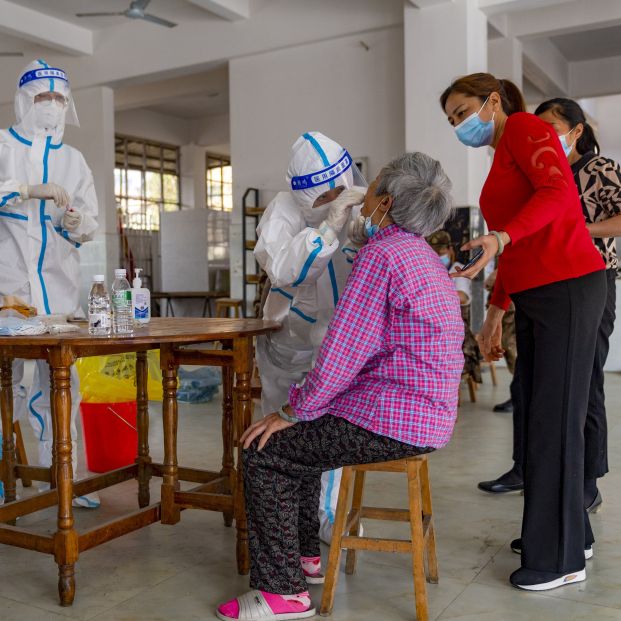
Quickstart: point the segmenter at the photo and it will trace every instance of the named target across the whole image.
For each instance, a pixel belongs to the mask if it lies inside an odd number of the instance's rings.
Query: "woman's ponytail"
[[[522,94],[519,88],[511,81],[507,79],[500,79],[499,81],[502,87],[503,109],[508,116],[517,112],[526,112],[526,105]]]

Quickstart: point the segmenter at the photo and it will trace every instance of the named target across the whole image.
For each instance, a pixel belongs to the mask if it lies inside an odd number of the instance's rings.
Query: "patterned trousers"
[[[295,594],[308,590],[300,562],[300,556],[320,556],[319,523],[317,512],[321,483],[321,473],[347,465],[381,462],[404,458],[433,451],[431,447],[415,447],[384,436],[377,435],[338,417],[327,415],[313,421],[298,423],[273,435],[261,451],[256,450],[258,439],[243,454],[244,487],[248,520],[250,559],[250,587],[276,594]]]

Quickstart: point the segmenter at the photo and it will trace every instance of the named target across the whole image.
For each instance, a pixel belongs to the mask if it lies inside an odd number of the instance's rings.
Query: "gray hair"
[[[389,213],[393,221],[405,230],[425,237],[442,228],[444,224],[452,215],[454,211],[453,199],[451,194],[452,184],[438,161],[421,152],[405,153],[405,154],[393,160],[382,169],[375,192],[377,196],[387,194],[393,197],[393,203]]]

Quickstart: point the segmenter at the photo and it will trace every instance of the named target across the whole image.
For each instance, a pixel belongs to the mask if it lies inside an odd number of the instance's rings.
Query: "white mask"
[[[59,103],[52,101],[34,102],[35,119],[37,126],[42,130],[52,130],[64,123],[66,107]]]

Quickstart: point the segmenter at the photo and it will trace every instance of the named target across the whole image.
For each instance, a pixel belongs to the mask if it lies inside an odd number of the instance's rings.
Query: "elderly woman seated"
[[[361,212],[369,240],[359,251],[318,356],[317,363],[302,385],[291,385],[288,405],[252,425],[240,440],[244,443],[243,463],[250,552],[250,592],[219,606],[217,616],[224,620],[272,619],[281,620],[308,618],[315,614],[308,592],[308,583],[322,583],[317,510],[322,472],[348,465],[388,461],[433,451],[449,442],[456,417],[458,390],[463,365],[462,344],[464,333],[459,301],[446,269],[424,238],[440,228],[452,213],[451,183],[438,162],[421,153],[407,153],[387,165],[368,189]]]

